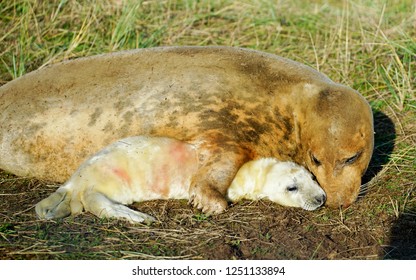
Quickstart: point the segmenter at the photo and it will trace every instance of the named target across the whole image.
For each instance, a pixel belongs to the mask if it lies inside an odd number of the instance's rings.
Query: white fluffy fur
[[[53,219],[81,213],[84,209],[100,217],[121,218],[127,219],[132,222],[152,222],[154,218],[146,214],[130,209],[126,205],[136,202],[157,199],[189,199],[189,189],[192,177],[196,172],[198,164],[197,154],[193,145],[169,138],[137,136],[124,139],[116,142],[105,148],[82,164],[72,177],[54,193],[36,205],[36,212],[39,217],[45,219]],[[291,162],[280,162],[275,159],[264,158],[246,163],[238,172],[227,193],[228,199],[233,202],[243,199],[261,199],[265,198],[285,206],[301,207],[307,210],[314,210],[323,204],[325,200],[325,194],[306,169]]]
[[[283,162],[273,158],[262,158],[257,160],[249,161],[241,167],[230,186],[227,194],[230,201],[237,201],[243,199],[257,200],[262,199],[267,199],[284,206],[300,207],[306,210],[314,210],[319,207],[325,202],[326,196],[324,192],[320,187],[313,179],[312,175],[303,167],[291,162]]]

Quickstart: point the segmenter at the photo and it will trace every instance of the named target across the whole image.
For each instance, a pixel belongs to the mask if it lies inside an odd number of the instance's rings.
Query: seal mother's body
[[[191,180],[190,195],[195,206],[209,213],[219,213],[228,206],[224,196],[239,167],[249,160],[261,157],[273,157],[283,160],[291,160],[306,167],[312,172],[327,195],[326,205],[331,207],[348,206],[356,199],[360,188],[361,180],[370,160],[373,148],[373,125],[371,109],[363,97],[351,88],[335,83],[325,76],[305,65],[267,53],[231,47],[168,47],[128,51],[95,56],[68,61],[40,69],[8,83],[0,88],[0,168],[19,175],[60,182],[65,181],[84,160],[105,146],[119,139],[134,135],[166,136],[198,145],[198,170]]]

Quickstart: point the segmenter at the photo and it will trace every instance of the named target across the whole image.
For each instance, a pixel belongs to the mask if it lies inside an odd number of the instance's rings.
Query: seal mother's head
[[[368,102],[357,92],[348,87],[337,84],[320,86],[305,84],[305,92],[309,93],[310,97],[303,100],[309,103],[302,105],[303,111],[298,118],[303,124],[298,136],[301,143],[303,154],[303,163],[314,175],[321,186],[325,191],[327,195],[326,205],[332,208],[342,207],[347,208],[357,199],[361,186],[361,179],[368,167],[373,152],[374,144],[373,115]]]

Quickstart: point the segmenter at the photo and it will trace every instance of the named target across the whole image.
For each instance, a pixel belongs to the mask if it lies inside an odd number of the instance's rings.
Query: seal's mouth
[[[320,207],[325,203],[326,199],[326,195],[325,194],[316,196],[312,199],[306,200],[302,207],[304,210],[311,211],[315,210]]]
[[[306,201],[302,207],[304,210],[311,211],[315,210],[321,206],[322,205],[313,204],[308,201],[307,202]]]

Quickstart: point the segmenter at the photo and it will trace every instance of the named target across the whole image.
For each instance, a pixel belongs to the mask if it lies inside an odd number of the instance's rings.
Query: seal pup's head
[[[302,208],[309,211],[314,210],[323,205],[326,199],[326,195],[322,188],[315,182],[311,173],[301,166],[289,161],[280,161],[274,158],[260,158],[246,163],[239,169],[227,193],[228,198],[232,201],[237,201],[241,199],[267,199],[284,206]]]
[[[271,164],[265,173],[265,178],[262,192],[270,200],[284,206],[299,207],[309,211],[315,210],[324,204],[326,200],[326,195],[322,188],[314,180],[312,174],[303,167],[292,162],[282,162],[276,161],[272,164]]]

